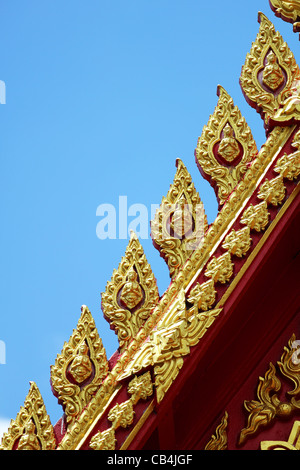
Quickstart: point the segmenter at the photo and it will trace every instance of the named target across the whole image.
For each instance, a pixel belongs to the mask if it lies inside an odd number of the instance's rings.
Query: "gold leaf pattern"
[[[276,206],[282,202],[285,196],[286,191],[285,186],[283,182],[283,178],[281,175],[271,180],[266,179],[264,183],[260,186],[257,197],[266,201],[266,202]]]
[[[269,221],[269,213],[267,207],[267,202],[263,201],[262,203],[255,205],[250,205],[245,211],[241,219],[241,223],[246,225],[252,230],[259,232],[265,229]]]

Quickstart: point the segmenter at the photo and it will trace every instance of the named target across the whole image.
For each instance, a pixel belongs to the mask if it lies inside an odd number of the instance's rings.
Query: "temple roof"
[[[161,408],[167,409],[167,401],[182,389],[212,346],[224,331],[240,327],[245,318],[233,308],[233,304],[250,286],[253,267],[262,265],[293,221],[299,198],[300,150],[299,91],[300,71],[292,53],[269,19],[259,12],[259,31],[242,68],[240,83],[245,99],[261,116],[266,132],[266,143],[258,150],[249,127],[233,99],[221,85],[217,87],[217,103],[195,146],[195,162],[202,175],[214,188],[219,205],[218,215],[213,223],[208,224],[204,206],[184,162],[177,158],[174,180],[165,194],[150,226],[153,244],[167,264],[170,275],[170,285],[161,296],[158,290],[156,280],[137,236],[133,233],[119,266],[114,269],[101,298],[103,314],[118,337],[119,348],[109,360],[88,306],[82,306],[77,325],[51,368],[51,387],[63,410],[63,417],[54,427],[50,423],[36,385],[32,383],[24,405],[2,440],[1,449],[13,449],[19,447],[21,438],[29,434],[28,425],[32,421],[42,449],[128,449],[148,422],[153,427]],[[226,413],[221,427],[229,417]]]

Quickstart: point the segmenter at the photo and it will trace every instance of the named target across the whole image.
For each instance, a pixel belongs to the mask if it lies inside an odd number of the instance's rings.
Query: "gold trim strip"
[[[155,408],[154,404],[154,400],[152,400],[150,404],[143,414],[138,422],[125,441],[120,448],[120,450],[126,450],[129,446],[135,437],[154,410]]]
[[[105,412],[115,397],[121,388],[122,387],[120,384],[114,392],[110,397],[106,404],[103,408],[100,408],[98,414],[94,419],[91,425],[85,433],[83,437],[81,439],[78,444],[75,448],[75,450],[80,450],[80,446],[81,447],[88,436],[94,428],[98,422],[98,421],[102,416]]]

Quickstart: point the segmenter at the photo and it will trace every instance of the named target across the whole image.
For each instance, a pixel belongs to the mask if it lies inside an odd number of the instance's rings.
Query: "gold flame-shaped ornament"
[[[154,218],[151,222],[151,236],[155,247],[159,250],[161,255],[166,261],[169,267],[171,277],[176,276],[181,268],[193,252],[200,247],[203,241],[208,225],[203,203],[198,193],[195,188],[190,174],[181,160],[177,158],[176,162],[177,170],[174,179],[166,196],[163,198],[160,206],[157,210]]]
[[[147,260],[142,247],[136,235],[132,231],[130,241],[128,245],[124,256],[117,270],[114,270],[111,280],[107,284],[105,291],[102,295],[102,308],[105,318],[110,322],[111,328],[115,330],[118,336],[120,350],[122,351],[135,336],[138,331],[148,318],[159,300],[159,295],[155,277]]]
[[[9,429],[3,436],[2,442],[0,446],[0,450],[54,450],[56,447],[56,441],[54,431],[45,407],[43,400],[37,385],[32,381],[30,384],[30,389],[26,398],[23,407],[21,407],[16,419],[11,421]]]
[[[257,155],[257,148],[250,129],[238,108],[234,104],[232,99],[223,87],[219,86],[217,92],[219,99],[213,115],[211,115],[207,125],[203,129],[201,137],[198,140],[197,147],[195,151],[196,162],[203,177],[208,180],[215,189],[220,206],[223,205],[233,190],[242,178],[247,170],[247,164],[253,160]]]
[[[250,51],[247,55],[245,63],[243,67],[240,79],[240,83],[247,102],[261,114],[264,119],[265,127],[268,132],[272,126],[272,121],[274,117],[284,105],[296,83],[300,80],[300,71],[293,54],[280,34],[276,31],[274,26],[264,14],[259,13],[258,18],[260,25],[259,31]]]

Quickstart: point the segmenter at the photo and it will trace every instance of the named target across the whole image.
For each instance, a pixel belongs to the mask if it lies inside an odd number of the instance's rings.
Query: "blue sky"
[[[233,98],[247,120],[259,148],[265,140],[263,124],[258,114],[246,104],[239,85],[241,67],[259,29],[257,18],[258,11],[264,12],[287,41],[299,62],[299,42],[290,25],[275,17],[266,0],[204,2],[193,0],[128,0],[102,1],[83,0],[1,1],[0,30],[0,78],[6,85],[6,104],[0,106],[1,238],[1,291],[0,341],[4,342],[6,351],[5,364],[0,364],[0,423],[16,416],[29,390],[29,381],[35,381],[41,392],[53,425],[63,413],[50,389],[50,367],[77,324],[82,303],[91,310],[109,358],[117,348],[116,336],[103,317],[100,304],[101,294],[124,253],[129,239],[101,240],[96,236],[97,207],[103,203],[113,204],[118,214],[119,196],[126,196],[129,204],[144,204],[150,210],[151,204],[158,204],[167,192],[175,174],[175,159],[181,158],[192,175],[194,183],[204,203],[209,222],[213,222],[217,212],[216,198],[210,185],[201,177],[194,160],[194,147],[217,102],[217,85],[221,84]],[[161,296],[169,284],[168,268],[149,239],[141,241],[158,283]]]

